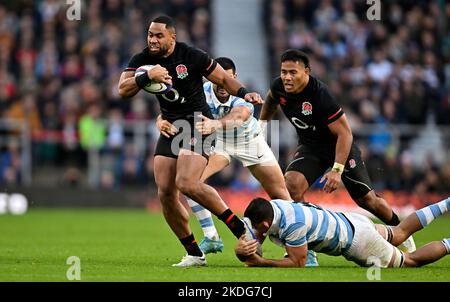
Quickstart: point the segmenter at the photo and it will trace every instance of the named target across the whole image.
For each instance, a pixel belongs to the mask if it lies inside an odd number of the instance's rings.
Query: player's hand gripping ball
[[[146,91],[152,94],[164,94],[170,91],[172,87],[171,85],[164,83],[157,82],[153,81],[143,88]],[[154,65],[145,65],[138,67],[135,73],[135,77],[137,77],[148,71],[155,67]]]
[[[257,240],[258,242],[258,246],[256,252],[259,256],[262,256],[263,254],[262,247],[256,235],[256,232],[252,225],[252,224],[249,218],[245,217],[241,220],[243,220],[246,229],[245,236],[248,241],[253,240]]]

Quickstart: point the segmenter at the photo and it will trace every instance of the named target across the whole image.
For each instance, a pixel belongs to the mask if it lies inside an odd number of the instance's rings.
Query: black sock
[[[203,254],[199,247],[200,246],[198,246],[193,234],[190,235],[184,238],[181,238],[180,240],[186,250],[188,255],[195,256],[202,256]]]
[[[385,222],[387,225],[396,226],[400,223],[400,221],[397,215],[395,214],[397,213],[392,212],[392,217],[390,221]]]
[[[241,235],[245,233],[245,226],[241,219],[234,214],[230,209],[225,210],[222,214],[218,215],[218,218],[225,223],[232,232],[239,239]]]

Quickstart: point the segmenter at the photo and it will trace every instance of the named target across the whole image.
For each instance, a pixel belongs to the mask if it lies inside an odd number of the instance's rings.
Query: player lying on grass
[[[262,198],[255,198],[249,205],[245,211],[244,216],[250,220],[257,238],[268,237],[275,243],[285,247],[288,257],[278,260],[266,259],[256,254],[257,240],[246,240],[245,236],[241,236],[235,248],[235,254],[249,266],[300,267],[305,267],[307,250],[311,249],[317,252],[335,256],[342,255],[348,260],[352,261],[362,266],[376,265],[383,268],[392,267],[416,267],[434,262],[450,253],[450,238],[431,242],[411,253],[404,253],[396,247],[403,242],[412,234],[425,227],[439,216],[450,210],[450,197],[437,203],[421,209],[411,214],[397,226],[392,227],[374,223],[367,217],[359,214],[335,212],[310,204],[294,203],[282,200],[276,200],[268,201]]]

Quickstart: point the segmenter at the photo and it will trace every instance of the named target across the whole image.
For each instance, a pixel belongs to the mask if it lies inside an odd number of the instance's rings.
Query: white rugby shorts
[[[342,254],[346,259],[354,262],[362,266],[375,266],[385,268],[387,268],[393,256],[394,258],[393,267],[399,267],[403,264],[404,256],[402,252],[391,244],[380,235],[376,229],[372,221],[367,217],[363,215],[355,213],[343,213],[350,221],[353,224],[355,231],[352,243],[348,250]]]
[[[263,135],[261,133],[255,137],[247,141],[232,141],[224,140],[217,138],[213,153],[216,154],[221,155],[227,158],[229,163],[233,157],[238,160],[246,167],[258,164],[270,164],[270,162],[277,161],[271,149],[267,143]]]

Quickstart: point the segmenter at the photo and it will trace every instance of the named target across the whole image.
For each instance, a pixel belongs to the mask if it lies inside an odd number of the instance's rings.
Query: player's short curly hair
[[[175,30],[175,24],[174,20],[170,17],[166,15],[162,15],[155,18],[150,22],[153,23],[160,23],[165,24],[167,29],[170,29]]]
[[[225,70],[227,70],[232,69],[233,73],[236,73],[236,67],[234,63],[230,58],[226,57],[219,57],[214,60]]]
[[[306,53],[296,49],[289,49],[285,51],[284,51],[282,55],[281,56],[281,63],[285,62],[286,61],[303,62],[306,68],[310,68],[309,59]]]
[[[252,200],[246,209],[243,216],[249,218],[253,225],[255,225],[267,220],[272,220],[274,216],[273,210],[272,206],[269,201],[263,198],[258,197]]]

